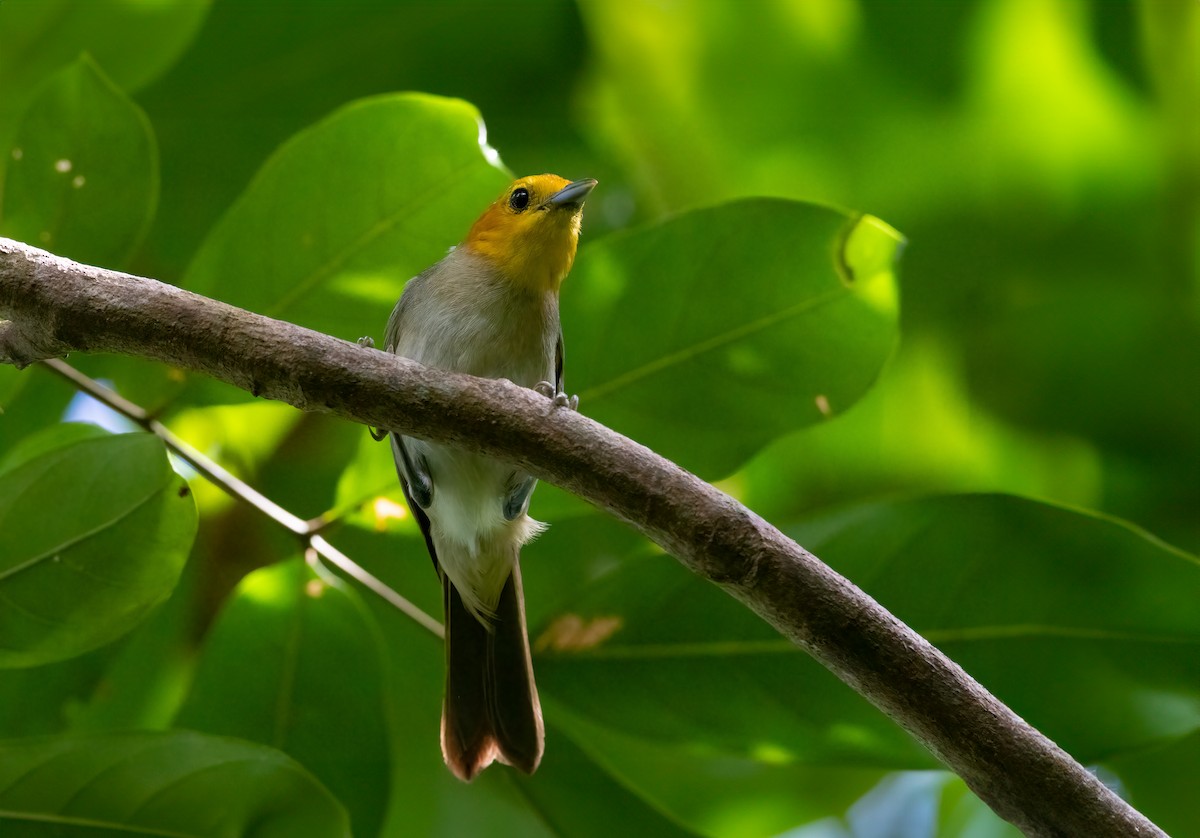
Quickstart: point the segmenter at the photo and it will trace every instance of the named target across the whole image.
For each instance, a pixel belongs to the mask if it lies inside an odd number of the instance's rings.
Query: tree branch
[[[20,365],[74,351],[132,354],[204,373],[260,396],[496,456],[575,493],[637,528],[692,570],[719,585],[817,659],[925,745],[998,814],[1033,836],[1165,835],[1054,744],[1009,710],[949,659],[852,584],[735,500],[651,451],[571,410],[556,409],[548,398],[506,382],[448,373],[242,310],[155,281],[81,265],[10,240],[0,239],[0,316],[0,361]]]

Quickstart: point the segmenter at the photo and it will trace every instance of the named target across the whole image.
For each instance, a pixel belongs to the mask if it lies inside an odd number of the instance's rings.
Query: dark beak
[[[588,195],[597,184],[595,179],[588,178],[571,182],[548,198],[544,205],[548,207],[578,209],[582,208]]]

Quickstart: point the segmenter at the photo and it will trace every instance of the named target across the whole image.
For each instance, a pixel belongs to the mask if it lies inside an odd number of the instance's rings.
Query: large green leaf
[[[77,440],[19,464],[0,475],[0,597],[0,666],[29,666],[64,659],[103,645],[128,631],[172,592],[196,532],[195,506],[186,483],[170,467],[162,441],[148,434],[132,434]]]
[[[0,832],[31,838],[66,836],[171,836],[175,838],[226,838],[251,835],[261,838],[348,838],[350,832],[345,812],[333,797],[299,765],[275,750],[237,740],[181,732],[113,734],[0,741]]]
[[[936,643],[1015,710],[1084,761],[1128,751],[1200,728],[1200,679],[1193,660],[1200,637],[1200,563],[1122,523],[1011,497],[980,495],[866,506],[815,521],[792,531],[802,543]],[[911,739],[840,682],[719,590],[663,558],[630,561],[593,588],[542,633],[536,666],[544,691],[593,723],[656,742],[781,762],[921,768],[934,763]]]
[[[778,836],[801,824],[828,818],[839,818],[860,797],[887,775],[882,769],[825,765],[774,764],[760,760],[684,750],[600,727],[550,699],[546,705],[547,714],[570,740],[566,747],[579,750],[613,781],[654,809],[701,834],[715,836]]]
[[[129,92],[143,86],[162,74],[188,45],[206,17],[211,0],[158,0],[148,3],[131,3],[124,0],[5,0],[0,5],[0,148],[8,149],[9,130],[43,80],[84,53],[90,53],[120,87]],[[0,172],[7,161],[0,156]]]
[[[363,100],[347,106],[286,142],[262,168],[242,196],[211,233],[185,275],[185,284],[191,289],[261,313],[279,317],[351,340],[368,333],[379,336],[405,281],[435,261],[465,236],[470,224],[509,180],[480,142],[483,124],[477,110],[463,101],[418,94],[396,94]]]
[[[862,507],[796,528],[792,534],[951,656],[1009,706],[1081,760],[1090,762],[1200,729],[1200,670],[1194,664],[1200,637],[1200,561],[1121,521],[1008,496],[965,495]]]
[[[26,112],[7,155],[10,159],[0,204],[0,233],[80,261],[118,268],[127,260],[147,230],[156,206],[159,186],[157,149],[151,128],[142,111],[112,83],[86,55],[57,73],[44,85]]]
[[[0,457],[0,475],[13,470],[25,463],[36,459],[57,449],[76,442],[112,436],[109,432],[96,425],[83,422],[63,422],[44,428],[17,441],[15,445]]]
[[[898,299],[893,268],[902,238],[879,220],[790,201],[757,199],[691,212],[637,232],[615,235],[584,248],[562,294],[568,390],[578,390],[584,412],[706,477],[723,477],[774,437],[843,412],[869,388],[892,350],[897,336]]]
[[[487,117],[489,134],[503,145],[505,163],[522,175],[554,170],[565,176],[611,179],[582,140],[572,107],[577,76],[589,58],[574,4],[551,0],[522,3],[518,15],[509,4],[352,1],[348,2],[256,3],[217,3],[192,47],[168,75],[138,96],[154,124],[164,151],[164,193],[187,198],[163,203],[153,234],[143,251],[151,257],[155,276],[179,277],[205,234],[239,194],[271,152],[292,135],[351,101],[396,90],[451,93],[475,104]],[[303,197],[350,211],[365,195],[348,192]],[[507,60],[497,51],[500,44],[535,45],[537,60]],[[377,334],[381,326],[372,322],[359,327]],[[466,232],[455,228],[443,248]]]
[[[338,582],[314,575],[303,562],[298,560],[257,571],[244,579],[205,642],[192,689],[176,721],[179,726],[261,742],[279,749],[305,764],[348,808],[357,835],[377,835],[384,816],[389,788],[388,710],[391,700],[385,688],[381,643],[375,623],[353,592]]]
[[[770,763],[818,763],[882,768],[933,767],[937,765],[909,736],[752,613],[712,585],[686,571],[668,556],[633,559],[593,587],[539,633],[535,667],[543,692],[585,720],[654,743],[754,759]]]

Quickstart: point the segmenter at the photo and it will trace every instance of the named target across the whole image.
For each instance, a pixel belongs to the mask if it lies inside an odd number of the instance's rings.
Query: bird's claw
[[[548,381],[542,381],[537,383],[534,388],[536,392],[552,400],[556,407],[566,407],[572,410],[578,410],[579,397],[575,395],[568,396],[565,392],[557,391],[554,385]]]
[[[369,336],[363,336],[358,339],[357,343],[360,347],[369,348],[375,348],[374,339]]]

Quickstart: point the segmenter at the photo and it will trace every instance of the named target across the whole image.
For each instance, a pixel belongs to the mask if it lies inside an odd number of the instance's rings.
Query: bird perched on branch
[[[444,589],[447,676],[440,741],[447,766],[467,782],[496,759],[532,774],[543,755],[544,727],[532,670],[519,564],[520,547],[544,528],[526,514],[535,479],[500,461],[449,446],[391,433],[393,453],[409,507],[419,523]],[[563,389],[563,346],[558,307],[559,288],[573,265],[584,203],[597,181],[591,179],[572,181],[546,174],[516,180],[475,222],[463,243],[408,283],[387,324],[385,350],[432,367],[510,381],[542,392],[561,406],[576,408]]]

